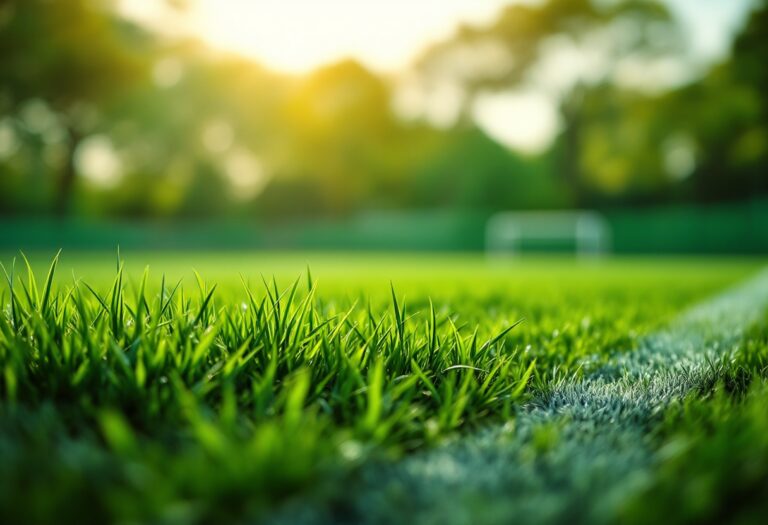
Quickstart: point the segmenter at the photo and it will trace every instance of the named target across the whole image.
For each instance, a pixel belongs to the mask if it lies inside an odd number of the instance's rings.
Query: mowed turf
[[[53,267],[45,253],[31,256],[31,275],[22,258],[2,257],[8,279],[1,291],[0,346],[0,514],[4,522],[159,522],[192,523],[259,521],[296,502],[337,498],[356,471],[373,462],[393,462],[486,427],[514,420],[519,409],[533,397],[598,369],[618,354],[632,350],[643,335],[657,330],[683,309],[747,277],[761,266],[759,261],[638,259],[595,261],[564,259],[487,260],[473,256],[398,256],[338,254],[122,254],[63,254]],[[730,397],[717,403],[736,403],[747,390],[758,391],[765,364],[765,335],[758,325],[743,342],[743,352],[720,367]],[[644,490],[666,495],[682,452],[660,471],[658,484],[646,484]],[[627,498],[628,517],[641,521],[652,514]],[[679,427],[672,422],[659,431],[659,448]],[[696,437],[698,418],[680,428]],[[688,408],[670,412],[669,418],[686,417]],[[710,392],[701,392],[695,403],[709,403]],[[759,426],[745,439],[760,440]]]

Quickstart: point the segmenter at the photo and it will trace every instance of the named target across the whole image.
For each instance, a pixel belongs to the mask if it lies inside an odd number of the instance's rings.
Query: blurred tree
[[[755,7],[742,30],[737,34],[729,58],[716,65],[702,78],[683,87],[662,95],[658,98],[655,116],[657,127],[665,127],[668,142],[676,137],[684,139],[677,151],[685,156],[684,149],[688,150],[689,168],[682,182],[685,197],[711,202],[729,199],[739,199],[768,194],[768,72],[768,2],[762,0]]]
[[[626,204],[659,201],[669,189],[672,179],[666,169],[663,156],[664,143],[674,138],[674,134],[669,132],[667,119],[660,118],[659,95],[651,95],[605,83],[583,89],[579,111],[582,116],[579,139],[578,170],[586,180],[582,182],[582,197],[588,205]],[[681,164],[674,176],[684,177],[688,167]],[[669,141],[669,147],[687,147],[680,138],[681,145]],[[557,147],[566,146],[561,141]]]
[[[457,127],[440,129],[423,120],[403,121],[392,111],[393,82],[348,59],[302,76],[278,75],[242,57],[215,51],[198,41],[160,38],[118,17],[115,0],[0,0],[0,211],[62,212],[143,217],[218,216],[298,217],[339,216],[364,209],[403,208],[483,209],[549,207],[659,201],[674,190],[680,196],[711,200],[768,192],[768,101],[766,0],[761,1],[734,45],[731,58],[684,87],[671,88],[648,67],[678,56],[679,42],[675,24],[664,7],[652,0],[553,0],[506,7],[493,24],[461,28],[454,37],[427,50],[417,65],[427,83],[447,82],[464,93]],[[560,107],[561,132],[551,149],[539,157],[510,152],[473,123],[474,102],[487,92],[520,90],[541,92]],[[78,153],[94,138],[103,138],[119,157],[124,176],[109,184],[76,175]]]
[[[739,139],[733,150],[733,161],[744,168],[744,177],[748,179],[748,186],[751,194],[768,194],[768,66],[768,0],[758,1],[745,27],[737,37],[733,46],[732,61],[733,77],[741,84],[751,87],[758,100],[759,108],[754,115],[754,122]]]
[[[3,0],[0,9],[0,112],[21,117],[26,107],[27,121],[37,118],[39,125],[48,129],[35,129],[42,133],[58,126],[63,133],[63,155],[59,162],[55,209],[60,213],[68,212],[76,179],[75,153],[83,140],[97,126],[105,105],[113,101],[146,76],[146,63],[141,53],[142,42],[149,37],[136,27],[111,15],[111,3],[107,0],[69,0],[65,2],[44,0]],[[52,112],[53,118],[45,117]]]
[[[271,178],[286,146],[288,130],[281,109],[294,80],[272,73],[244,58],[212,51],[199,42],[187,40],[159,47],[152,57],[153,81],[138,86],[105,116],[112,124],[108,130],[133,174],[124,180],[123,189],[131,194],[143,194],[148,214],[160,216],[246,213]]]
[[[768,101],[768,69],[766,65],[768,58],[768,0],[758,0],[744,28],[736,37],[732,51],[732,67],[735,78],[744,83],[753,86],[761,95],[764,101]],[[768,111],[768,104],[763,106],[763,112]]]
[[[316,207],[332,213],[345,213],[353,210],[373,195],[380,181],[399,176],[392,163],[398,160],[403,128],[395,119],[390,107],[391,92],[387,83],[354,60],[346,60],[320,69],[298,82],[292,90],[283,108],[286,127],[289,131],[281,164],[281,178],[285,180],[293,178],[314,179],[311,185],[321,190],[315,194]]]
[[[437,133],[434,147],[426,157],[424,164],[413,171],[407,193],[410,207],[434,207],[446,209],[477,210],[495,210],[507,208],[552,207],[563,203],[557,202],[557,193],[546,187],[547,183],[551,179],[540,158],[519,156],[493,140],[478,127],[468,125]]]
[[[466,91],[463,113],[468,119],[475,96],[484,92],[532,87],[550,94],[558,100],[562,125],[562,131],[556,151],[561,157],[559,170],[575,202],[584,201],[584,191],[591,183],[581,155],[584,150],[584,128],[590,116],[585,111],[585,99],[591,86],[621,82],[617,76],[623,64],[638,67],[644,63],[665,57],[679,49],[679,41],[674,22],[667,9],[660,3],[653,0],[633,0],[606,2],[591,0],[550,0],[532,5],[513,4],[504,9],[494,22],[482,27],[463,26],[453,38],[428,50],[418,62],[419,69],[434,82],[446,81],[459,83]]]
[[[300,79],[286,100],[285,111],[286,130],[285,156],[280,163],[280,170],[263,198],[255,204],[272,215],[280,213],[275,208],[284,204],[283,214],[345,214],[367,208],[424,208],[495,209],[508,206],[510,202],[525,203],[525,174],[531,171],[529,160],[516,156],[475,127],[439,130],[418,122],[407,123],[397,119],[391,108],[392,93],[389,83],[354,60],[346,60],[320,69],[304,79]],[[521,175],[517,181],[511,174]]]

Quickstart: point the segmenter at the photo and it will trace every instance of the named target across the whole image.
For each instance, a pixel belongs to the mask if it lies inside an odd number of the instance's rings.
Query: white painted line
[[[672,402],[714,379],[713,362],[737,348],[746,329],[768,308],[768,269],[752,279],[684,313],[666,329],[646,337],[636,350],[618,355],[607,365],[579,382],[559,387],[520,409],[513,424],[492,428],[390,465],[371,465],[363,468],[359,479],[346,491],[344,500],[309,508],[303,504],[287,509],[274,520],[280,523],[389,523],[460,524],[610,522],[619,504],[648,478],[655,456],[647,433],[657,416]]]

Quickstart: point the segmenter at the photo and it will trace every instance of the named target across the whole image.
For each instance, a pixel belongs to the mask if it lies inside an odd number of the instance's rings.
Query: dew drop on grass
[[[426,421],[425,426],[425,430],[426,434],[430,437],[434,437],[438,435],[440,430],[440,426],[437,420],[433,418],[431,418]]]
[[[349,440],[341,443],[339,447],[339,451],[343,458],[349,461],[355,461],[359,459],[362,455],[363,451],[363,446],[358,442],[353,440]]]

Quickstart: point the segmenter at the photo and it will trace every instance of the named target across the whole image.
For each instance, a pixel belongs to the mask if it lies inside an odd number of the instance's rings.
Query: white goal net
[[[574,210],[566,211],[502,212],[490,217],[486,227],[486,252],[492,255],[515,255],[525,252],[573,252],[581,256],[598,256],[609,252],[611,248],[611,233],[609,224],[601,214],[591,211]]]

